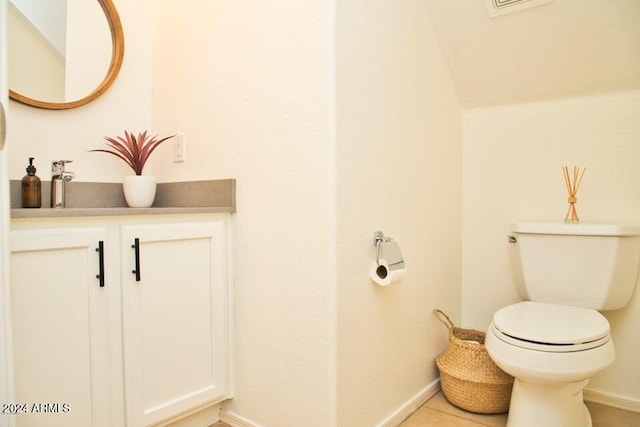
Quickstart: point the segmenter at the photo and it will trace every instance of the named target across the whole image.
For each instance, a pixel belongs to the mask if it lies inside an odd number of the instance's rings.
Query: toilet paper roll
[[[374,261],[371,266],[370,273],[371,280],[375,283],[381,286],[385,286],[402,281],[406,272],[406,268],[392,270],[389,266],[388,262],[385,259],[381,258],[378,263]]]

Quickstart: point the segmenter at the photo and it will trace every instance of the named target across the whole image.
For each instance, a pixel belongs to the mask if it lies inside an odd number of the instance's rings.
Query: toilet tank
[[[519,222],[512,225],[512,257],[515,280],[521,297],[526,300],[561,304],[603,310],[613,310],[626,306],[636,285],[640,260],[640,226],[603,224]]]

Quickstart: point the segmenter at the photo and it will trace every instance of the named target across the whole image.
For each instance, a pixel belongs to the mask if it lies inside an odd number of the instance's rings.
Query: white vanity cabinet
[[[116,374],[112,370],[109,325],[109,298],[107,287],[100,287],[100,263],[99,242],[106,241],[106,229],[102,227],[69,228],[60,229],[15,230],[11,232],[11,299],[14,377],[15,391],[10,413],[15,417],[16,426],[84,426],[107,427],[115,425],[112,416],[111,374]]]
[[[121,230],[121,249],[125,378],[125,389],[133,391],[127,395],[126,425],[150,425],[179,413],[225,398],[227,391],[227,346],[228,336],[227,307],[227,248],[225,224],[220,222],[207,222],[124,226]]]
[[[68,412],[50,414],[46,417],[16,416],[16,426],[53,426],[80,427],[117,426],[138,427],[163,424],[167,421],[230,398],[229,361],[229,318],[230,284],[228,226],[227,214],[196,214],[110,217],[13,222],[11,236],[12,297],[16,399],[29,404],[41,402],[67,404]],[[103,273],[100,266],[99,242],[103,242]]]

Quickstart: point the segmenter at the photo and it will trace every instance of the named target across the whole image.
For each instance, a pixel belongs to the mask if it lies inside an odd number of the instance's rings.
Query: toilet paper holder
[[[380,265],[380,251],[382,246],[385,253],[385,257],[390,270],[397,270],[406,268],[403,256],[399,246],[391,237],[385,236],[382,231],[376,231],[373,236],[374,244],[376,248],[376,261],[377,265]]]

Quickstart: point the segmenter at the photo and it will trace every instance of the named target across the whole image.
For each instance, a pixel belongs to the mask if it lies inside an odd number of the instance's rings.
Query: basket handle
[[[435,309],[433,312],[434,316],[443,324],[445,325],[450,332],[453,330],[454,326],[453,322],[451,320],[444,312],[439,309]]]

